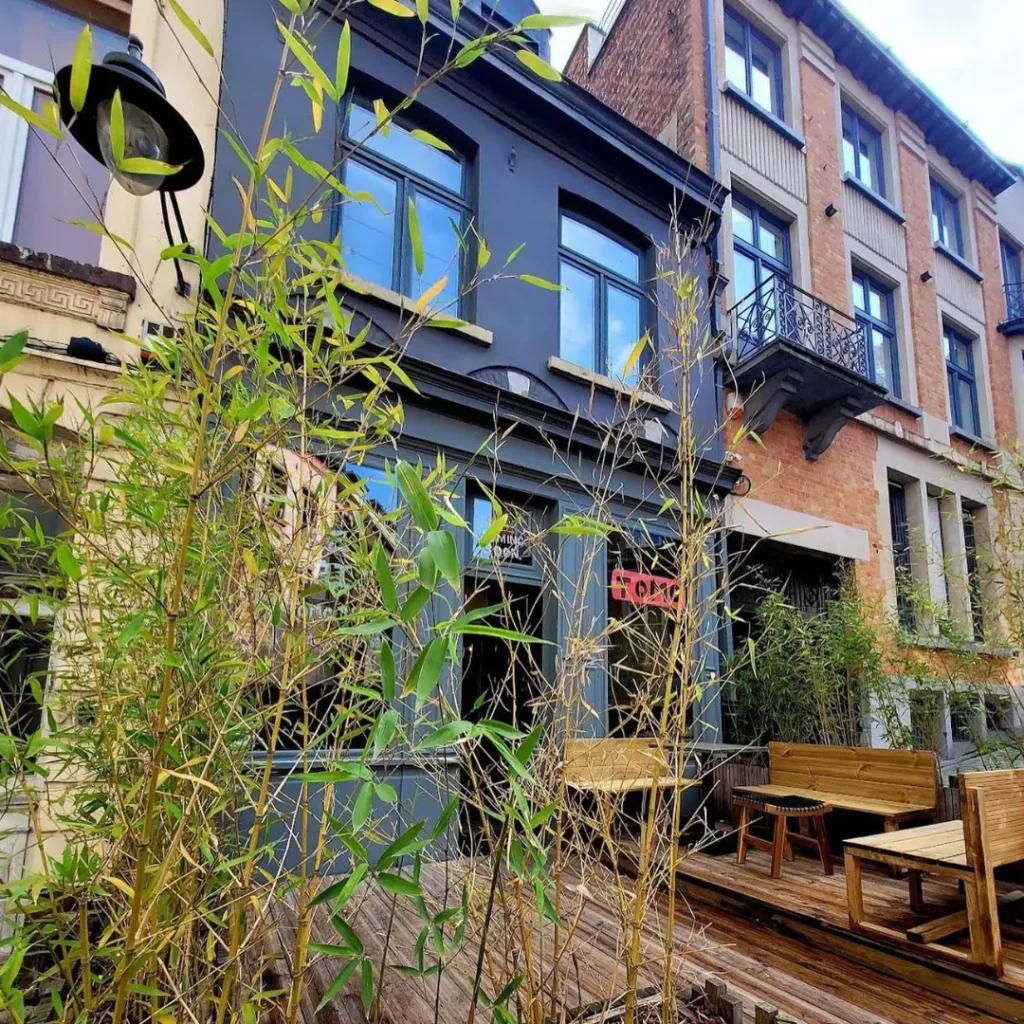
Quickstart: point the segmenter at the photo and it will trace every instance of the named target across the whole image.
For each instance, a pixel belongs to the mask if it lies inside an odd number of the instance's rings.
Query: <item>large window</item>
[[[725,8],[725,68],[727,80],[762,107],[780,118],[784,118],[781,54],[778,45],[730,8]]]
[[[761,342],[770,330],[780,328],[776,322],[776,295],[779,288],[788,288],[791,282],[789,235],[788,225],[745,197],[734,192],[732,200],[733,262],[733,281],[737,303],[743,303],[739,312],[739,328],[757,343]],[[774,278],[775,289],[769,282]]]
[[[901,396],[898,350],[896,339],[893,295],[891,290],[860,269],[854,268],[852,277],[854,302],[857,323],[862,327],[867,345],[871,379],[884,386],[896,397]]]
[[[564,288],[560,298],[560,355],[571,363],[631,384],[637,384],[640,366],[639,361],[626,373],[630,355],[644,333],[644,295],[641,285],[642,260],[640,251],[576,215],[563,212],[560,219],[560,282]]]
[[[375,114],[354,102],[347,113],[346,137],[359,148],[345,162],[345,186],[354,193],[369,193],[374,201],[344,201],[341,214],[341,238],[347,270],[357,276],[415,299],[443,278],[447,281],[430,305],[454,314],[458,312],[462,275],[462,239],[468,217],[466,168],[463,160],[420,139],[400,125],[392,124],[387,131],[377,129]],[[412,207],[422,244],[422,272],[417,268],[410,226]]]
[[[101,220],[110,177],[105,167],[84,152],[69,135],[61,143],[31,127],[12,111],[0,106],[0,241],[90,264],[98,262],[101,236],[69,222],[76,220],[95,222]],[[84,20],[36,0],[0,0],[0,86],[11,99],[43,116],[52,100],[53,71],[70,62]],[[100,26],[92,25],[94,59],[111,50],[125,49],[125,38]]]
[[[0,616],[0,730],[19,738],[26,738],[39,729],[42,721],[42,697],[46,689],[46,680],[50,646],[48,637],[42,630],[32,627],[27,619],[23,620],[15,616]]]
[[[889,503],[897,610],[899,622],[902,628],[912,632],[916,627],[916,622],[913,598],[913,581],[910,530],[907,512],[907,499],[905,486],[901,483],[889,481]]]
[[[842,122],[844,169],[866,187],[882,196],[885,194],[883,155],[881,135],[877,129],[858,114],[844,104],[842,108]]]
[[[959,199],[944,186],[933,179],[931,183],[931,223],[933,240],[962,258],[964,251]]]
[[[951,422],[954,426],[975,436],[980,436],[981,430],[977,383],[975,369],[974,341],[948,326],[944,330],[944,350],[946,360]]]

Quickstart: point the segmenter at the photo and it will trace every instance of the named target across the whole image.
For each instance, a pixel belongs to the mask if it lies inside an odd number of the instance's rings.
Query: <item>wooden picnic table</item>
[[[1024,769],[961,774],[959,781],[963,819],[853,839],[844,842],[848,904],[851,928],[897,941],[915,943],[944,959],[965,963],[998,976],[1004,971],[999,915],[1024,897],[1020,891],[998,898],[994,873],[997,867],[1024,860]],[[920,880],[923,872],[957,880],[965,891],[965,909],[921,923],[903,931],[866,919],[861,874],[863,860],[907,870],[911,908],[920,915],[925,911]],[[970,935],[970,949],[940,945],[940,941],[965,931]]]

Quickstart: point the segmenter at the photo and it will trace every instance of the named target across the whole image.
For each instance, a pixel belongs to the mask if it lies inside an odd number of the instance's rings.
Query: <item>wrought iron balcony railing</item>
[[[797,287],[787,280],[772,276],[751,293],[740,300],[729,312],[729,321],[738,361],[744,360],[765,344],[780,339],[807,348],[826,360],[866,378],[870,375],[866,341],[862,327],[850,316]]]
[[[1006,311],[1005,322],[1024,319],[1024,282],[1009,282],[1004,284]]]

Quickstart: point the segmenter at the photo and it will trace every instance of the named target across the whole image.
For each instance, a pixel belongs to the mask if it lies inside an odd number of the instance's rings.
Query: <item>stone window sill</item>
[[[957,438],[970,444],[974,447],[992,453],[998,453],[1000,449],[998,445],[995,441],[978,436],[968,431],[951,424],[950,423],[949,430],[950,436]]]
[[[885,401],[890,405],[918,419],[922,417],[922,409],[903,399],[895,396],[890,393],[886,397]]]
[[[673,411],[674,407],[670,401],[647,390],[633,387],[611,377],[585,368],[556,356],[550,356],[547,363],[548,369],[556,373],[583,381],[602,390],[634,399],[639,402],[669,412]]]
[[[776,115],[753,100],[730,82],[726,82],[723,88],[724,93],[739,103],[756,116],[790,143],[800,149],[805,148],[805,142],[802,136]]]
[[[901,224],[905,223],[905,216],[882,196],[865,185],[853,175],[848,172],[843,177],[844,183],[850,186]]]
[[[363,295],[395,308],[402,312],[412,312],[413,300],[393,290],[353,275],[345,274],[341,281],[342,286],[355,294]],[[450,327],[444,326],[439,328],[457,333],[481,345],[490,346],[493,342],[493,332],[474,324],[459,320],[458,326]],[[427,326],[433,320],[449,321],[459,319],[442,313],[427,319]]]
[[[937,241],[932,244],[935,251],[940,254],[953,263],[979,283],[983,281],[983,277],[980,272],[965,259],[948,248],[941,243]]]

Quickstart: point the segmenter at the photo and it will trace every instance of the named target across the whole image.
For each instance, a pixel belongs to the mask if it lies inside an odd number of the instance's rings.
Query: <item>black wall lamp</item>
[[[830,202],[825,209],[825,214],[828,219],[834,216],[838,213],[838,209],[836,205]]]
[[[198,137],[185,117],[168,101],[163,83],[142,60],[143,43],[133,34],[129,38],[127,52],[114,51],[107,54],[101,63],[92,65],[84,104],[78,112],[74,110],[70,99],[72,68],[69,64],[57,72],[55,78],[61,117],[71,134],[88,153],[108,168],[115,179],[132,195],[143,196],[159,190],[164,224],[171,246],[175,245],[168,214],[168,197],[174,213],[182,244],[188,243],[175,193],[191,187],[199,181],[205,169],[205,157]],[[111,112],[116,92],[121,96],[124,126],[124,153],[119,161],[114,156],[111,137]],[[171,173],[137,173],[124,166],[134,158],[159,161],[175,168]],[[178,293],[185,296],[189,292],[178,261],[174,259]]]
[[[933,276],[931,270],[924,270],[920,275],[920,280],[925,283],[929,282]]]

